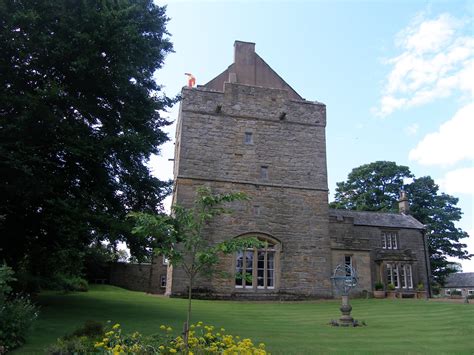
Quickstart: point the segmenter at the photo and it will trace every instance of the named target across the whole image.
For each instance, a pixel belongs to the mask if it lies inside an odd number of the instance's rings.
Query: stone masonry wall
[[[376,263],[382,264],[382,265],[391,261],[411,264],[413,273],[413,286],[415,287],[421,281],[428,290],[428,282],[426,269],[424,241],[422,232],[416,229],[394,228],[390,228],[353,225],[353,218],[345,218],[341,221],[335,220],[337,219],[331,216],[329,226],[329,231],[331,238],[331,246],[333,250],[339,250],[343,253],[349,254],[355,251],[359,251],[369,253],[371,266],[370,271],[371,286],[363,285],[368,290],[373,290],[375,283],[381,279],[384,280],[385,276],[384,269],[380,270]],[[389,251],[382,249],[381,235],[383,231],[396,231],[398,234],[398,249]],[[365,266],[363,270],[358,270],[360,275],[367,272]],[[364,278],[370,279],[368,275]]]
[[[166,276],[167,266],[161,263],[161,257],[157,256],[152,264],[142,264],[120,263],[115,263],[111,264],[110,280],[110,284],[131,290],[157,294],[162,294],[165,292],[165,288],[161,286],[161,277],[162,275]]]
[[[226,83],[224,93],[200,89],[183,89],[175,161],[175,179],[174,202],[184,206],[192,206],[197,187],[207,185],[216,193],[243,191],[252,199],[247,203],[236,203],[233,207],[235,211],[231,216],[221,216],[211,224],[206,232],[212,243],[243,235],[267,235],[279,241],[277,283],[274,290],[246,289],[235,289],[233,278],[217,277],[199,280],[197,290],[219,297],[255,298],[264,297],[328,297],[332,295],[330,280],[331,256],[328,237],[327,182],[325,139],[325,105],[289,99],[288,92],[284,90]],[[174,268],[170,294],[175,295],[185,294],[186,280],[181,268]],[[235,255],[223,259],[221,270],[233,275],[235,268]],[[245,133],[252,133],[252,143],[246,144]],[[262,166],[267,168],[268,176],[262,176]]]
[[[178,177],[183,177],[244,182],[254,182],[305,188],[327,189],[326,149],[325,144],[325,105],[289,100],[287,91],[227,83],[223,93],[194,89],[184,89],[179,126],[179,134],[177,152]],[[260,166],[268,166],[269,178],[264,182],[260,177]],[[245,132],[252,133],[253,144],[244,144]],[[220,113],[215,112],[218,106],[222,107]],[[279,119],[282,113],[286,114],[284,119]]]

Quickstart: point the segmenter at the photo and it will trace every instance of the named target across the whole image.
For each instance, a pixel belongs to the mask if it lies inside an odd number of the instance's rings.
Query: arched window
[[[251,248],[237,252],[235,266],[235,287],[245,289],[275,289],[277,276],[276,268],[278,261],[280,247],[280,243],[272,238],[257,235],[255,236],[265,244],[260,248]]]

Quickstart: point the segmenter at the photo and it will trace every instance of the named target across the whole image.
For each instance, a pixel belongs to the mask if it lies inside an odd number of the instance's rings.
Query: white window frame
[[[450,296],[451,294],[451,289],[446,289],[445,291],[445,295],[446,295]]]
[[[398,264],[394,263],[388,263],[387,265],[386,263],[387,275],[387,283],[390,284],[390,283],[394,285],[396,289],[400,289],[400,276]]]
[[[412,265],[410,264],[406,264],[406,272],[407,270],[406,280],[408,280],[408,288],[411,289],[413,288],[413,278]]]
[[[167,256],[163,255],[162,258],[162,265],[169,265],[169,259],[165,257]]]
[[[468,289],[467,292],[468,295],[474,295],[474,289]]]
[[[276,263],[278,248],[276,244],[273,241],[271,245],[266,244],[264,248],[249,248],[236,253],[236,261],[235,274],[242,274],[241,283],[242,284],[238,285],[235,278],[235,288],[240,289],[267,289],[271,290],[276,288]],[[264,253],[263,265],[264,265],[263,269],[258,267],[260,253]],[[252,254],[252,267],[251,269],[247,267],[247,258]],[[259,276],[259,271],[263,271],[263,285],[258,285],[260,279]],[[245,276],[250,273],[249,270],[251,270],[252,281],[248,283]],[[242,257],[242,265],[239,269],[238,262],[238,258]],[[244,271],[245,275],[243,275]]]
[[[400,279],[400,284],[401,288],[408,289],[412,289],[413,287],[413,282],[412,265],[410,264],[401,264],[400,267],[400,271],[399,275]]]
[[[398,250],[398,233],[393,231],[383,231],[381,237],[382,249]]]

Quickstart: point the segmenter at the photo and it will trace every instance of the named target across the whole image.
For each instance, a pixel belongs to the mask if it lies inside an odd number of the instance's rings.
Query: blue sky
[[[327,104],[327,151],[330,193],[334,193],[336,182],[345,180],[352,168],[378,160],[390,160],[409,167],[417,177],[431,175],[440,186],[442,191],[458,197],[464,216],[458,225],[469,233],[468,250],[474,254],[474,111],[473,96],[474,74],[474,1],[365,1],[295,1],[291,2],[269,1],[157,1],[159,5],[167,4],[168,26],[175,52],[167,57],[164,67],[156,73],[156,78],[168,96],[176,95],[186,83],[185,71],[194,73],[198,84],[204,84],[225,69],[233,60],[233,44],[235,40],[255,42],[258,54],[304,98]],[[162,155],[152,159],[151,166],[158,177],[165,179],[172,178],[173,141],[162,147]],[[474,260],[462,262],[464,271],[474,272]],[[177,119],[177,106],[167,114],[173,120]],[[174,140],[174,125],[167,129]]]

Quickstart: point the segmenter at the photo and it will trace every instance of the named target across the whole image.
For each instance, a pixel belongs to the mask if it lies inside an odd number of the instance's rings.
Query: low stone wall
[[[166,278],[166,265],[163,265],[159,262],[150,264],[114,263],[110,265],[110,284],[113,285],[131,290],[157,294],[163,294],[165,290],[161,282],[161,278],[164,274]]]

